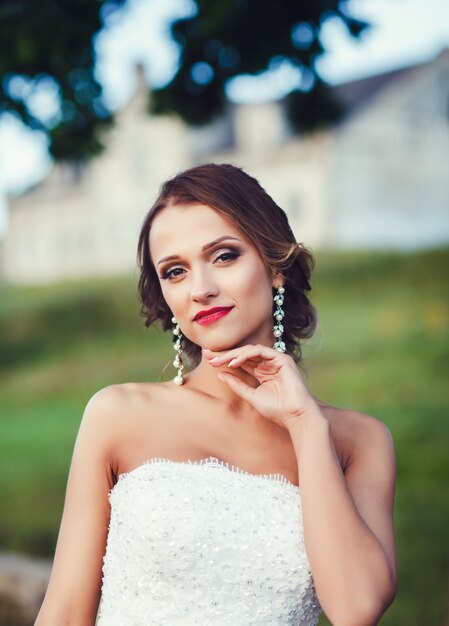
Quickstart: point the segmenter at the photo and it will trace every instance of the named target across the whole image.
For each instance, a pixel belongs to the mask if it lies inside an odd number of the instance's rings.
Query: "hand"
[[[292,421],[296,421],[313,406],[317,406],[304,381],[292,357],[263,345],[245,345],[228,351],[219,352],[203,349],[203,356],[211,366],[216,367],[226,365],[231,369],[240,368],[251,375],[260,383],[255,389],[244,382],[238,377],[227,372],[219,372],[218,377],[229,385],[236,394],[251,404],[259,414],[287,430]]]

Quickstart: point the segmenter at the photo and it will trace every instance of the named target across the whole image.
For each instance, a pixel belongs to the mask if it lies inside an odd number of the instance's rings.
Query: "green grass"
[[[357,409],[379,417],[389,426],[395,440],[398,463],[398,480],[395,519],[398,542],[399,586],[398,597],[381,622],[382,626],[440,626],[448,621],[449,555],[447,532],[449,525],[449,502],[446,495],[449,475],[448,365],[449,361],[449,301],[448,292],[449,248],[416,254],[318,253],[311,297],[319,312],[319,325],[315,336],[303,346],[310,391],[328,403]],[[173,354],[169,337],[158,331],[144,329],[137,300],[135,276],[117,279],[62,283],[48,288],[0,286],[0,547],[43,556],[52,556],[62,511],[66,481],[74,441],[85,404],[93,393],[102,387],[116,382],[158,380]]]

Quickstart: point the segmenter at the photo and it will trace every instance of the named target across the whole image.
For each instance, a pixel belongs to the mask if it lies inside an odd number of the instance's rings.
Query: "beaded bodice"
[[[304,545],[300,488],[279,474],[253,474],[230,465],[213,456],[199,461],[176,462],[165,459],[151,459],[130,472],[121,475],[109,494],[111,513],[106,550],[103,561],[103,583],[97,626],[216,626],[220,625],[247,626],[315,626],[321,613]]]

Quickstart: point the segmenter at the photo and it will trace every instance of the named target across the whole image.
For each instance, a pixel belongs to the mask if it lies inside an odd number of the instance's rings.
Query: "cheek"
[[[243,268],[239,276],[239,283],[240,287],[239,292],[241,296],[254,302],[254,308],[261,313],[264,314],[272,309],[272,297],[271,280],[267,273],[266,269],[258,263],[252,263]],[[234,288],[236,283],[234,280]]]
[[[170,289],[170,287],[164,289],[164,284],[166,283],[161,283],[161,291],[164,299],[167,305],[170,310],[175,316],[179,318],[183,310],[185,310],[185,300],[182,293],[182,289]]]

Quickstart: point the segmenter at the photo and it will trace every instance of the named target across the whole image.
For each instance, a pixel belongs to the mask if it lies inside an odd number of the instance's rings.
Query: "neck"
[[[247,402],[235,394],[226,383],[218,378],[219,372],[228,372],[237,377],[251,387],[256,388],[259,384],[255,378],[240,368],[230,370],[226,365],[218,367],[214,367],[208,363],[207,359],[202,359],[198,366],[193,370],[184,376],[186,387],[193,389],[219,400],[228,405],[230,410],[236,412],[248,410],[252,412],[254,411]]]

